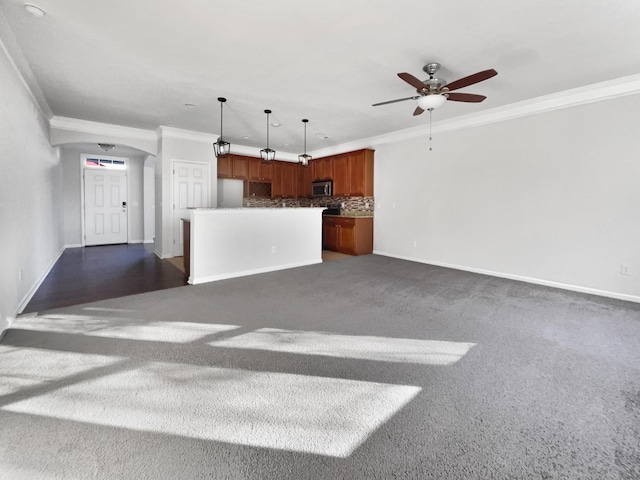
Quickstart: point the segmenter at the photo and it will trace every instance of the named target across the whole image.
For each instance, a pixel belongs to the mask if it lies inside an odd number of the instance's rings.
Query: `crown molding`
[[[52,111],[32,70],[8,23],[2,14],[0,17],[0,49],[5,55],[31,99],[34,105],[38,110],[44,119],[50,119],[53,115]]]
[[[254,157],[260,157],[260,149],[255,147],[248,147],[250,146],[231,144],[231,153],[233,154],[244,155]],[[298,162],[298,155],[290,153],[276,151],[276,160],[294,162]]]
[[[164,126],[160,126],[156,131],[158,137],[162,137],[209,143],[217,141],[219,135],[200,132],[181,129],[173,127]]]
[[[49,120],[50,128],[92,134],[125,138],[131,138],[149,141],[157,141],[157,136],[154,131],[103,123],[65,117],[55,116]]]
[[[638,74],[608,81],[568,90],[467,115],[433,123],[432,128],[433,133],[449,132],[494,123],[571,107],[640,93],[640,74]],[[429,124],[354,141],[310,152],[316,158],[367,148],[372,148],[379,145],[422,137],[429,134]]]

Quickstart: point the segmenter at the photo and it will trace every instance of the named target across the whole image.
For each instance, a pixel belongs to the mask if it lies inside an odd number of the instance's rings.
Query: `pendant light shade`
[[[306,167],[309,165],[309,161],[313,158],[309,155],[306,152],[306,143],[307,133],[306,131],[307,127],[307,123],[310,121],[307,119],[301,119],[304,124],[304,152],[303,154],[298,156],[299,162],[302,166]]]
[[[269,148],[269,116],[272,112],[268,109],[264,111],[267,115],[267,147],[259,152],[263,162],[268,163],[272,162],[275,158],[275,151]]]
[[[219,97],[218,100],[220,103],[220,111],[221,119],[220,136],[218,141],[213,144],[216,157],[223,157],[229,154],[230,150],[230,143],[224,141],[222,136],[223,132],[223,106],[226,101],[226,99],[222,97]]]

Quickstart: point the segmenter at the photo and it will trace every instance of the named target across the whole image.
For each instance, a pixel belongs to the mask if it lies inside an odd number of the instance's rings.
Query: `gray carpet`
[[[156,292],[48,311],[20,318],[0,343],[0,471],[9,479],[167,478],[273,479],[640,479],[640,305],[371,255],[278,272]]]

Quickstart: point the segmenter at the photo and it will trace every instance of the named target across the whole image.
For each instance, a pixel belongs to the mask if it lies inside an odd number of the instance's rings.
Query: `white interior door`
[[[125,171],[115,171],[84,169],[85,241],[85,245],[97,245],[127,243],[127,177]]]
[[[210,185],[209,164],[203,164],[174,161],[173,178],[174,222],[174,241],[173,256],[179,256],[183,255],[183,218],[190,219],[188,208],[209,207],[209,189]]]

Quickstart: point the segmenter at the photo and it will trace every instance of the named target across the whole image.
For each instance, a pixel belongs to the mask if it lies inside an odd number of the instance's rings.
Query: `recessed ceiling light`
[[[248,139],[251,137],[247,135],[246,135],[241,137],[244,139]]]
[[[284,143],[283,146],[289,146],[292,144],[288,143]]]
[[[195,108],[196,106],[195,104],[187,103],[185,103],[184,106],[188,108]]]
[[[26,4],[24,7],[27,12],[28,12],[35,17],[43,17],[45,14],[45,12],[37,6],[29,4]]]
[[[276,127],[276,128],[281,126],[281,124],[279,123],[272,123],[270,124],[272,127]]]
[[[326,139],[330,138],[327,134],[323,133],[316,133],[315,136],[320,139]]]

